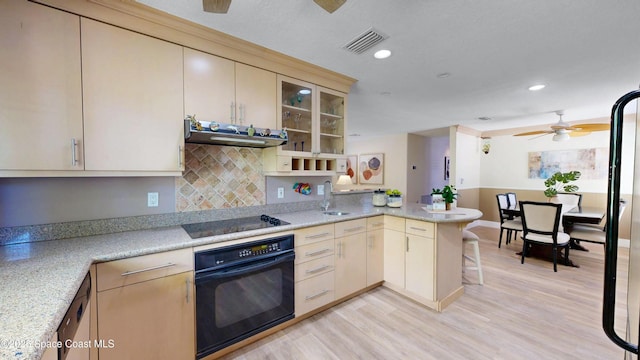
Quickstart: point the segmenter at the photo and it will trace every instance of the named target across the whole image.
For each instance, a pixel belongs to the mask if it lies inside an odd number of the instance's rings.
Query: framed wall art
[[[450,178],[450,160],[449,156],[445,156],[444,159],[444,180],[449,180]]]
[[[374,154],[363,154],[359,155],[358,168],[358,178],[360,184],[384,184],[384,154],[380,153]]]

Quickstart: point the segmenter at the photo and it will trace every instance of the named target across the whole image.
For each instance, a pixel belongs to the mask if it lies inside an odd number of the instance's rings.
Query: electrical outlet
[[[318,185],[317,188],[317,195],[324,195],[324,190],[325,192],[324,185]]]
[[[284,197],[284,188],[279,186],[277,195],[278,199],[283,199]]]
[[[148,195],[148,207],[158,207],[159,197],[159,196],[158,192],[149,192]]]

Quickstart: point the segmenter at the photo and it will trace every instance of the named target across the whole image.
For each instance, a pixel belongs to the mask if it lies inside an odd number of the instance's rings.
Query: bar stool
[[[480,257],[479,246],[479,237],[475,234],[467,230],[462,230],[463,246],[462,252],[463,260],[463,273],[465,269],[472,270],[477,270],[478,274],[479,284],[483,286],[483,276]],[[465,248],[467,244],[471,244],[473,246],[475,257],[465,255]],[[476,266],[466,266],[466,260],[473,262]]]

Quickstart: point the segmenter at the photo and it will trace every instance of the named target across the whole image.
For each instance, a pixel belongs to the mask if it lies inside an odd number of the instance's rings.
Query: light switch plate
[[[278,199],[283,199],[284,197],[284,189],[283,187],[279,187],[278,190],[277,195]]]
[[[159,196],[158,192],[149,192],[148,195],[148,207],[158,207],[159,197]]]
[[[318,185],[317,188],[317,195],[324,195],[324,185]]]

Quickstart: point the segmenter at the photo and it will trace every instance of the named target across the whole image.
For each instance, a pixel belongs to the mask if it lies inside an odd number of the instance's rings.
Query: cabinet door
[[[397,287],[401,288],[405,288],[405,252],[406,244],[405,233],[385,228],[384,231],[384,264],[383,269],[385,282],[387,282]]]
[[[299,155],[303,153],[307,155],[317,152],[315,141],[315,126],[316,120],[314,120],[315,102],[315,94],[316,88],[313,84],[278,75],[278,99],[277,97],[278,109],[277,120],[279,129],[287,128],[288,136],[288,143],[279,148],[281,151],[290,152],[290,155]]]
[[[0,164],[0,170],[82,170],[82,143],[83,139],[79,17],[68,13],[25,1],[0,1],[0,48],[0,78],[3,84],[0,88]],[[75,139],[77,146],[71,145]]]
[[[196,115],[196,120],[233,123],[235,108],[235,65],[233,61],[184,47],[184,115]],[[273,101],[275,107],[275,97]]]
[[[406,264],[406,268],[405,289],[429,300],[434,300],[434,239],[423,237],[410,234],[406,234],[406,254],[405,258]]]
[[[266,128],[271,129],[276,129],[277,125],[276,119],[277,87],[276,74],[265,70],[239,63],[236,63],[235,69],[236,79],[236,110],[239,124],[246,126],[252,125],[257,128],[262,129]]]
[[[178,171],[182,169],[182,147],[184,143],[183,106],[183,64],[182,47],[170,43],[88,19],[82,18],[82,64],[84,107],[85,170],[156,171]]]
[[[366,232],[355,234],[335,239],[336,248],[335,252],[336,256],[335,265],[335,293],[336,299],[342,298],[366,287]]]
[[[113,340],[113,348],[104,347],[99,349],[99,360],[146,359],[195,359],[195,354],[193,284],[193,272],[187,272],[108,290],[98,293],[98,339]]]
[[[367,262],[366,266],[367,270],[367,286],[380,282],[384,279],[384,229],[377,229],[379,230],[367,231]]]
[[[319,101],[319,107],[318,126],[317,130],[319,135],[319,152],[325,154],[344,154],[344,136],[346,132],[345,110],[347,98],[345,94],[329,89],[318,87]]]

